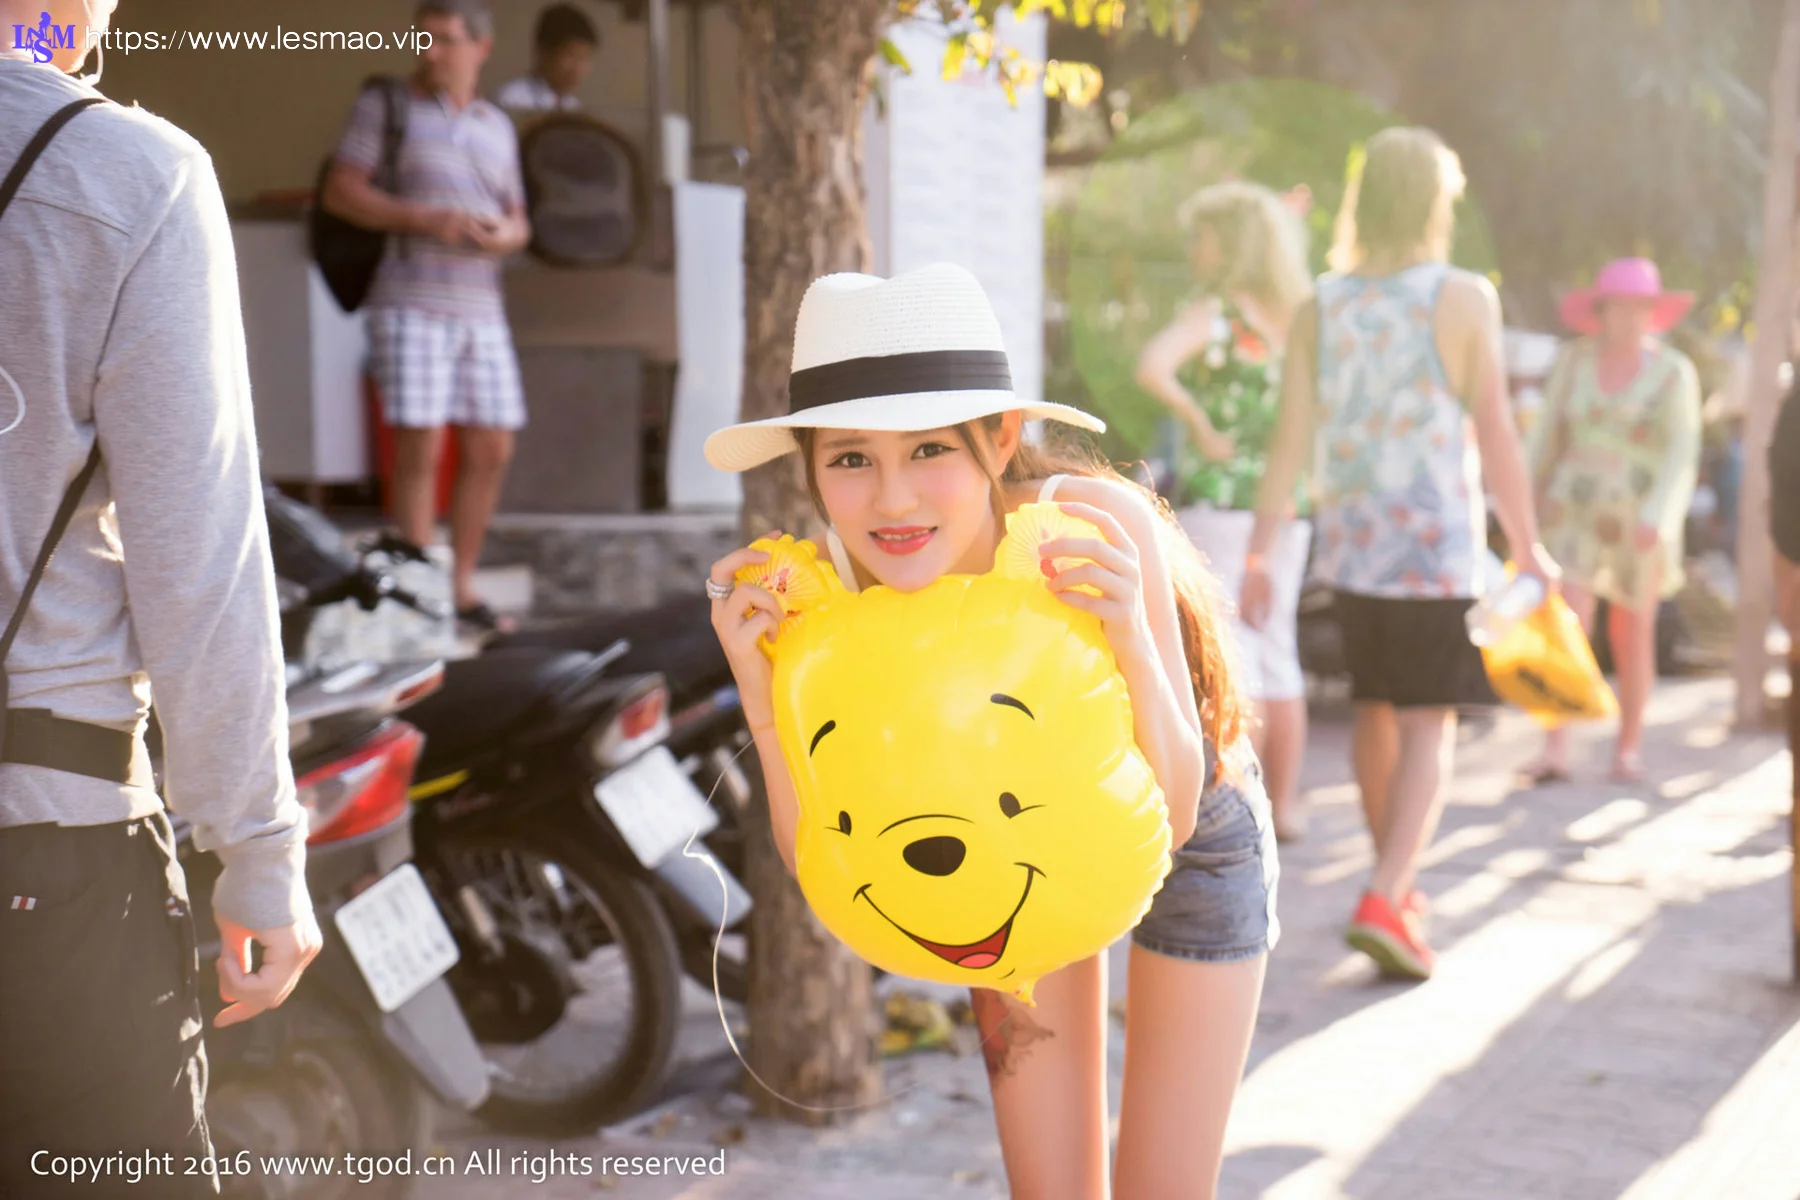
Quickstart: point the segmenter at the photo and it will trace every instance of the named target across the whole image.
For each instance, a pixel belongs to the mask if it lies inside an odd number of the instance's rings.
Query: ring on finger
[[[705,592],[709,599],[716,601],[728,600],[734,590],[734,584],[723,584],[719,583],[708,576],[705,583]]]

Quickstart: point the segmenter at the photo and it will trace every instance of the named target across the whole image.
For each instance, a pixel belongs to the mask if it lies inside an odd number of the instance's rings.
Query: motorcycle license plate
[[[656,746],[595,784],[594,796],[644,867],[651,870],[687,845],[690,837],[703,836],[718,825],[718,816],[666,746]]]
[[[383,1013],[394,1011],[459,961],[459,950],[421,875],[412,863],[403,864],[337,910],[334,922]]]

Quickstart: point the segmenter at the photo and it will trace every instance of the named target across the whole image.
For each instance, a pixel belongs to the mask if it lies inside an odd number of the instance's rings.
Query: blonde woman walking
[[[1143,388],[1169,408],[1179,428],[1174,501],[1180,523],[1204,555],[1227,595],[1236,597],[1249,561],[1249,540],[1267,442],[1275,425],[1282,353],[1293,312],[1312,290],[1299,223],[1283,197],[1257,184],[1233,181],[1202,188],[1182,208],[1198,292],[1142,350],[1135,375]],[[1264,768],[1278,838],[1292,841],[1304,830],[1297,808],[1298,776],[1307,734],[1305,687],[1296,645],[1296,612],[1311,530],[1290,504],[1286,520],[1266,560],[1276,589],[1270,616],[1260,629],[1234,621],[1244,691],[1256,704],[1255,748]]]
[[[1484,479],[1521,570],[1554,584],[1557,566],[1538,541],[1530,477],[1507,395],[1498,297],[1487,279],[1448,264],[1456,200],[1465,184],[1457,156],[1430,129],[1390,127],[1370,139],[1362,171],[1343,201],[1333,266],[1294,318],[1277,422],[1258,502],[1251,551],[1271,551],[1302,465],[1312,460],[1319,548],[1314,570],[1336,590],[1334,603],[1349,660],[1355,716],[1352,758],[1377,862],[1345,937],[1389,974],[1425,979],[1436,961],[1424,933],[1425,899],[1415,886],[1419,861],[1435,833],[1454,759],[1457,706],[1491,698],[1479,653],[1468,640],[1464,617],[1479,589],[1478,568],[1485,542]],[[1241,599],[1247,621],[1267,621],[1275,585],[1267,568],[1247,572]]]

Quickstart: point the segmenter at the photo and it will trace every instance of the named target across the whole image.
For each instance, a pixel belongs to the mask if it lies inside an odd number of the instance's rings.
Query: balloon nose
[[[966,855],[966,846],[960,839],[950,836],[934,836],[911,842],[903,852],[903,857],[910,867],[924,874],[935,876],[947,876],[955,872],[961,865]]]

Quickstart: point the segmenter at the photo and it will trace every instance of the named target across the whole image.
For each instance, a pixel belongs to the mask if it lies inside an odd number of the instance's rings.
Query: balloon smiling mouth
[[[1004,954],[1013,924],[1029,895],[1034,877],[1043,873],[1028,863],[1016,863],[1027,870],[1027,878],[1020,900],[1006,920],[995,932],[976,942],[959,945],[942,944],[920,937],[895,921],[879,908],[868,894],[870,883],[858,889],[856,896],[866,900],[877,913],[916,943],[953,965],[973,970],[984,969],[996,965]]]

